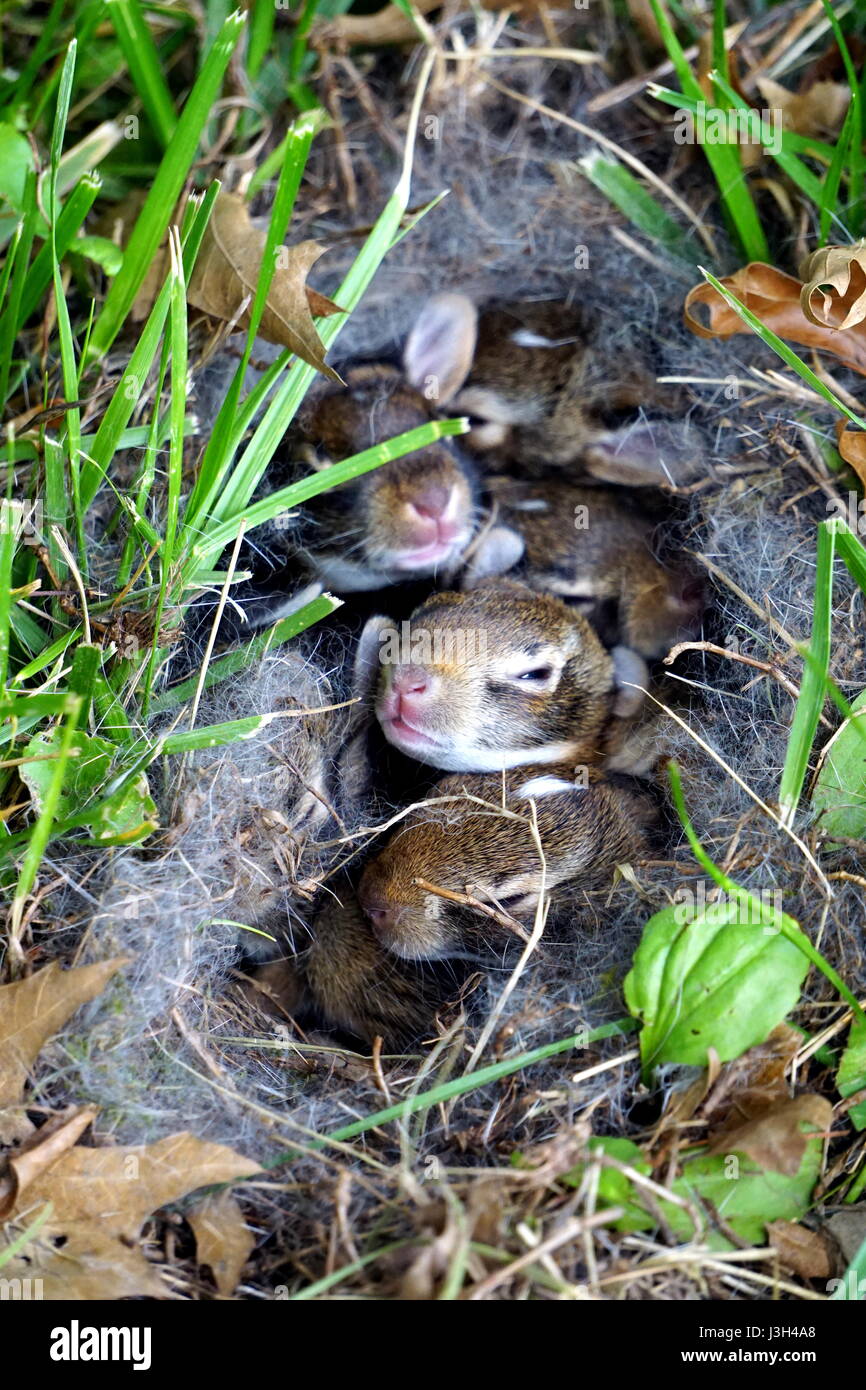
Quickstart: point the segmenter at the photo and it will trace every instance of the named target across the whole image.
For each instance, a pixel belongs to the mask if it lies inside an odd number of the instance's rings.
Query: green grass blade
[[[843,60],[851,93],[849,112],[852,120],[850,146],[849,203],[848,225],[851,233],[855,237],[860,235],[866,210],[864,203],[863,101],[859,78],[839,21],[829,1],[823,0],[823,7]]]
[[[186,290],[179,232],[173,227],[170,232],[171,269],[170,274],[170,331],[171,335],[170,400],[169,410],[170,426],[166,512],[160,562],[160,585],[153,621],[154,633],[159,633],[166,601],[173,584],[174,554],[177,537],[183,466],[184,423],[186,403],[188,355]],[[142,702],[142,716],[147,715],[156,666],[161,651],[155,636],[151,649],[146,672]]]
[[[35,173],[31,170],[28,174],[25,186],[25,215],[15,235],[14,250],[11,246],[8,255],[14,254],[14,261],[6,304],[0,323],[0,407],[4,408],[8,398],[9,380],[13,363],[14,349],[21,318],[21,306],[28,278],[31,252],[37,224],[36,180]]]
[[[779,791],[779,805],[783,825],[792,826],[808,770],[809,760],[826,694],[830,655],[835,530],[823,521],[818,528],[817,558],[812,630],[809,651],[810,659],[805,666],[789,737]]]
[[[123,267],[112,283],[94,330],[90,347],[90,358],[102,357],[111,345],[125,320],[162,239],[193,161],[213,104],[219,94],[226,69],[244,26],[244,16],[236,12],[226,20],[204,63],[179,119],[173,139],[160,164],[149,195],[133,229],[124,257]]]
[[[438,1085],[426,1091],[416,1093],[397,1103],[305,1143],[305,1147],[316,1149],[326,1147],[329,1142],[344,1142],[390,1122],[421,1113],[555,1056],[575,1050],[584,1049],[595,1042],[614,1037],[624,1037],[637,1030],[637,1022],[629,1018],[624,1019],[564,1038],[492,1064]],[[266,1161],[264,1167],[270,1170],[292,1159],[292,1151],[274,1160]]]
[[[838,213],[838,198],[843,169],[850,154],[853,135],[855,110],[853,104],[848,109],[832,160],[823,180],[819,205],[819,242],[822,246],[827,244],[829,238],[831,225],[840,221]]]
[[[737,151],[729,146],[704,143],[702,147],[717,183],[724,208],[747,259],[765,261],[769,259],[769,250]],[[704,101],[703,93],[675,33],[661,0],[649,0],[669,57],[677,73],[684,94],[697,102]]]
[[[0,697],[5,696],[9,664],[9,639],[12,596],[12,567],[17,540],[16,533],[16,522],[19,514],[13,506],[10,495],[6,499],[0,500]],[[10,469],[8,482],[11,488],[13,474]]]
[[[163,76],[159,55],[138,0],[105,0],[106,11],[116,33],[134,85],[160,144],[167,149],[172,140],[177,126],[177,118],[173,101]]]
[[[34,885],[45,849],[48,843],[59,802],[67,765],[83,702],[80,696],[69,695],[66,700],[67,716],[63,729],[51,781],[45,793],[41,810],[30,832],[10,910],[10,953],[16,956],[20,951],[19,939],[25,903]]]
[[[314,369],[305,363],[299,363],[287,373],[285,382],[277,391],[214,507],[214,516],[221,520],[241,511],[247,504],[293,418],[314,376]],[[397,185],[336,295],[337,302],[349,313],[354,309],[386,254],[399,236],[410,193],[413,155],[421,107],[433,59],[428,53],[420,72],[405,139],[404,163]],[[329,319],[320,326],[320,337],[327,350],[338,336],[343,320],[338,316]]]
[[[866,595],[866,550],[860,540],[839,517],[825,523],[832,531],[838,552],[861,591]]]
[[[605,194],[613,204],[655,243],[660,245],[693,272],[697,262],[693,243],[683,229],[652,196],[635,176],[618,161],[594,151],[577,161],[577,166],[595,187]]]
[[[203,688],[207,689],[246,668],[273,648],[291,640],[341,606],[341,601],[328,594],[323,594],[292,614],[280,620],[272,627],[258,634],[243,647],[229,652],[209,665]],[[159,713],[174,708],[195,696],[200,681],[197,674],[160,694],[152,703],[152,712]]]
[[[749,128],[754,127],[760,130],[761,143],[782,170],[816,206],[820,203],[822,188],[821,182],[804,163],[795,156],[786,151],[783,139],[777,152],[773,149],[776,139],[776,133],[744,99],[738,95],[726,80],[716,71],[709,74],[717,90],[723,94],[730,108],[746,113],[749,123]]]
[[[62,70],[50,148],[50,172],[47,204],[50,232],[50,244],[64,394],[67,401],[77,401],[79,388],[78,367],[68,307],[56,247],[56,228],[58,216],[57,189],[58,171],[62,152],[74,76],[77,44],[74,38],[69,46]],[[81,424],[80,409],[76,406],[65,412],[65,432],[69,473],[72,497],[72,516],[79,554],[79,564],[83,574],[87,575],[87,557],[80,494],[80,448]]]
[[[273,0],[253,0],[247,49],[246,69],[250,80],[255,80],[272,45],[273,33],[277,7]]]
[[[102,180],[96,172],[90,172],[83,177],[75,187],[60,211],[54,230],[54,255],[61,262],[74,240],[102,187]],[[19,312],[19,329],[36,309],[53,276],[52,249],[50,242],[46,242],[34,259],[27,280]]]
[[[101,421],[82,472],[81,495],[85,510],[91,503],[117,450],[132,413],[144,390],[144,385],[156,354],[168,311],[171,293],[170,277],[160,290],[147,321]],[[219,189],[219,184],[213,184],[198,207],[193,209],[184,242],[184,274],[188,277],[200,246],[211,210]]]
[[[192,526],[199,515],[210,508],[230,463],[242,387],[276,268],[276,253],[284,241],[312,141],[322,124],[319,113],[311,113],[294,123],[285,140],[285,156],[271,213],[243,354],[225,399],[217,415],[185,516],[185,526]]]

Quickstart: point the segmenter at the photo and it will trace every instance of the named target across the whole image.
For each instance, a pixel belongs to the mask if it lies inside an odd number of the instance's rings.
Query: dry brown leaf
[[[186,1215],[196,1239],[198,1264],[210,1267],[220,1294],[227,1298],[231,1296],[240,1281],[242,1270],[255,1244],[255,1237],[247,1225],[239,1205],[230,1192],[226,1191],[209,1197]]]
[[[814,1094],[806,1094],[776,1102],[762,1113],[741,1123],[726,1124],[714,1134],[708,1152],[712,1155],[736,1150],[746,1154],[763,1169],[779,1172],[787,1176],[795,1176],[800,1168],[808,1141],[814,1135],[801,1129],[804,1122],[813,1131],[824,1132],[829,1128],[832,1117],[832,1104],[826,1099]]]
[[[653,48],[662,48],[664,44],[650,0],[626,0],[627,11],[632,22]]]
[[[24,1086],[40,1051],[51,1036],[57,1032],[80,1006],[97,996],[111,977],[129,961],[129,957],[119,957],[108,961],[64,971],[56,961],[29,978],[0,987],[0,1142],[8,1142],[13,1130],[16,1138],[32,1129],[18,1110],[3,1116],[3,1107],[19,1106]]]
[[[831,1215],[823,1222],[823,1227],[827,1229],[840,1250],[842,1258],[846,1265],[853,1261],[866,1237],[866,1204],[859,1203]]]
[[[442,1279],[457,1255],[467,1237],[456,1217],[453,1207],[444,1205],[433,1212],[426,1213],[425,1225],[441,1224],[442,1229],[430,1239],[412,1259],[401,1280],[398,1298],[402,1301],[430,1301],[436,1299]]]
[[[392,2],[371,14],[345,14],[316,21],[310,30],[310,43],[314,48],[344,50],[349,47],[360,45],[370,47],[420,42],[419,29],[402,8]],[[489,11],[508,9],[523,14],[536,14],[542,6],[550,9],[573,9],[573,0],[481,0],[480,8]],[[443,7],[443,0],[415,0],[414,7],[422,17]]]
[[[235,323],[240,330],[249,326],[251,301],[254,294],[265,249],[266,233],[252,225],[247,205],[239,195],[222,193],[217,197],[187,289],[188,302],[212,317]],[[339,383],[340,377],[325,363],[323,346],[314,325],[306,290],[306,276],[326,248],[311,240],[278,249],[282,252],[272,283],[259,328],[260,337],[287,348],[330,379]],[[317,302],[329,304],[332,312],[343,312],[319,295]],[[241,312],[241,306],[249,296],[250,304]]]
[[[98,1113],[96,1107],[86,1107],[58,1117],[42,1126],[9,1161],[8,1172],[0,1181],[0,1218],[5,1218],[21,1201],[27,1189],[39,1177],[55,1164],[61,1155],[73,1147]]]
[[[764,1043],[755,1046],[722,1067],[702,1110],[702,1117],[710,1127],[726,1124],[733,1126],[762,1113],[777,1101],[788,1100],[789,1094],[786,1073],[794,1057],[802,1046],[802,1035],[783,1022],[774,1029]]]
[[[854,470],[862,484],[866,487],[866,432],[853,428],[844,421],[840,421],[836,423],[837,445],[841,456]]]
[[[836,1265],[830,1244],[822,1235],[796,1222],[779,1220],[767,1223],[768,1244],[776,1249],[782,1262],[797,1275],[806,1279],[826,1279],[834,1276]]]
[[[849,246],[828,246],[817,251],[808,257],[799,270],[804,283],[800,297],[802,311],[810,322],[818,325],[834,327],[840,331],[850,328],[866,320],[866,241],[861,240]],[[820,309],[815,306],[820,301]]]
[[[14,1210],[15,1233],[7,1227],[7,1240],[29,1225],[50,1203],[49,1217],[20,1255],[4,1265],[4,1277],[41,1279],[44,1299],[84,1300],[167,1295],[157,1267],[146,1259],[139,1242],[144,1222],[153,1212],[201,1187],[240,1179],[261,1171],[257,1164],[226,1147],[199,1140],[188,1133],[179,1133],[150,1145],[98,1149],[79,1147],[64,1153],[49,1170],[36,1178]]]
[[[331,19],[316,21],[310,31],[310,44],[317,48],[334,48],[343,49],[360,44],[371,46],[419,42],[419,28],[397,4],[387,4],[382,9],[366,15],[338,15]],[[415,0],[415,7],[422,16],[442,6],[442,0]]]
[[[802,282],[774,267],[754,261],[720,282],[777,335],[795,344],[829,351],[855,371],[866,375],[866,325],[859,323],[842,331],[841,324],[848,311],[847,299],[832,299],[826,323],[810,322],[803,312],[800,301]],[[708,339],[723,338],[752,331],[709,283],[702,283],[688,292],[684,307],[684,322],[697,336]],[[709,322],[705,324],[692,312],[698,304],[706,306],[709,312]]]
[[[781,111],[784,128],[801,135],[825,140],[837,134],[842,127],[851,99],[851,90],[847,83],[827,80],[816,81],[803,92],[793,92],[770,78],[758,76],[756,83],[766,108]]]
[[[249,308],[237,318],[245,298],[254,295],[267,235],[252,223],[247,205],[240,196],[222,191],[216,199],[187,290],[188,302],[203,312],[244,329],[249,325]],[[344,312],[336,303],[305,284],[309,270],[325,249],[310,240],[293,247],[282,247],[284,263],[276,268],[259,331],[262,338],[286,347],[337,382],[337,374],[324,364],[324,350],[312,320]],[[168,237],[152,260],[130,312],[132,322],[141,322],[148,316],[169,269]],[[100,223],[101,232],[123,247],[126,243],[147,195],[135,192],[113,207]],[[169,224],[181,226],[187,200],[183,196],[174,209]]]

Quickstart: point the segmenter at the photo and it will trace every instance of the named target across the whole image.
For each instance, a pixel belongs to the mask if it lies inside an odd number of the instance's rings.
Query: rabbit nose
[[[430,686],[430,678],[428,674],[423,668],[413,665],[398,667],[393,673],[391,683],[392,690],[400,696],[424,694]]]
[[[431,484],[415,495],[410,503],[410,508],[426,519],[437,520],[443,518],[448,510],[452,500],[453,488],[448,488],[440,484]]]
[[[362,903],[363,909],[376,933],[387,933],[392,931],[397,927],[398,909],[394,906],[372,901]]]

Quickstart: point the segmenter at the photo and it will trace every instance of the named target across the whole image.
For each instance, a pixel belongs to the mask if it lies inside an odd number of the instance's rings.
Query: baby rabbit
[[[653,524],[624,505],[610,489],[580,487],[554,480],[535,485],[502,478],[488,479],[488,489],[497,506],[497,523],[479,537],[461,581],[465,588],[490,575],[507,571],[535,590],[559,596],[578,607],[598,629],[605,624],[608,609],[613,606],[612,637],[650,660],[662,657],[677,642],[698,636],[703,605],[703,586],[695,573],[682,566],[662,565],[653,552]]]
[[[471,591],[434,594],[398,632],[385,618],[370,619],[358,650],[369,652],[378,641],[381,666],[374,709],[388,742],[417,760],[447,771],[495,772],[521,766],[563,762],[599,764],[607,754],[612,723],[637,711],[648,676],[642,658],[622,647],[608,653],[584,617],[555,597],[538,593],[512,580],[484,581]]]
[[[403,1047],[433,1030],[436,1011],[459,991],[460,982],[454,970],[401,960],[381,943],[361,911],[352,888],[341,884],[336,895],[328,895],[312,922],[310,945],[296,956],[258,968],[253,977],[270,987],[284,1011],[303,1024],[345,1031],[371,1045],[378,1036],[389,1050]]]
[[[614,866],[643,854],[654,812],[648,795],[630,786],[616,785],[597,771],[585,770],[576,784],[572,765],[565,763],[541,769],[515,769],[501,777],[489,775],[450,777],[437,784],[433,796],[458,798],[447,804],[424,803],[398,828],[384,849],[367,864],[360,881],[358,899],[380,943],[403,960],[426,960],[476,952],[480,944],[502,942],[502,926],[492,930],[490,920],[430,891],[424,883],[452,892],[467,893],[523,921],[530,920],[543,890],[551,891],[571,880],[596,887],[608,879]],[[530,798],[535,800],[538,834],[545,858],[542,865],[529,820]]]
[[[525,476],[568,467],[570,475],[630,486],[681,486],[695,477],[699,461],[687,430],[677,422],[636,422],[618,430],[605,428],[602,417],[606,411],[640,407],[651,401],[657,388],[651,376],[629,365],[629,382],[612,384],[595,378],[595,358],[586,324],[577,310],[556,302],[519,303],[491,307],[480,314],[465,296],[446,292],[428,299],[410,333],[404,359],[407,378],[449,415],[468,414],[472,427],[466,441],[469,447],[501,467],[517,463]]]
[[[299,552],[313,576],[324,586],[343,593],[373,590],[415,578],[450,574],[455,570],[475,528],[477,486],[475,468],[448,437],[392,461],[311,499],[299,512],[280,542],[286,556]],[[287,437],[268,475],[269,491],[307,474],[311,466],[319,470],[432,420],[432,407],[422,394],[407,384],[398,368],[377,363],[348,369],[345,385],[321,390],[301,414],[297,429]]]

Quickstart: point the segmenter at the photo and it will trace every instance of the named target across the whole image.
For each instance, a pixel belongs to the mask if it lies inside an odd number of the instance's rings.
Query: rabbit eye
[[[553,668],[550,666],[542,666],[519,674],[516,679],[523,683],[532,684],[545,684],[550,681],[553,675]]]

